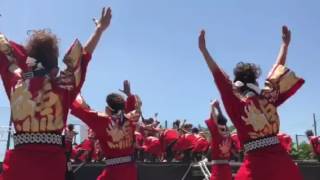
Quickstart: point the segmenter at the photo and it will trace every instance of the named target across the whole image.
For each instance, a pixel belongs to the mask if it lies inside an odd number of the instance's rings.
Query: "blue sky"
[[[79,0],[75,1],[51,0],[1,0],[0,32],[4,33],[8,38],[21,43],[25,42],[27,29],[49,28],[60,37],[61,57],[75,38],[79,38],[81,42],[85,42],[94,29],[91,17],[99,17],[102,6],[111,6],[113,11],[113,18],[110,27],[105,33],[93,57],[82,93],[92,107],[97,110],[103,110],[105,105],[105,97],[108,93],[113,92],[122,87],[122,81],[126,79],[130,80],[133,92],[139,94],[143,101],[143,112],[148,117],[159,111],[159,119],[171,122],[178,118],[184,118],[195,124],[203,124],[208,115],[210,100],[220,97],[208,69],[197,47],[197,40],[199,32],[202,28],[206,29],[208,48],[219,64],[230,74],[234,65],[239,61],[248,61],[260,64],[263,71],[261,83],[275,61],[281,42],[281,25],[286,24],[292,29],[292,40],[289,51],[288,60],[288,65],[306,80],[306,84],[296,95],[279,108],[281,120],[281,130],[290,134],[301,134],[307,129],[312,128],[312,113],[317,113],[320,124],[319,66],[320,53],[320,20],[320,2],[316,0],[303,1],[297,0],[282,0],[257,1],[253,0],[231,1],[204,0],[200,1],[182,0],[163,0],[159,1],[141,0],[130,1],[120,0]],[[0,107],[9,106],[2,86],[0,86]],[[6,115],[2,113],[0,125],[7,125]]]

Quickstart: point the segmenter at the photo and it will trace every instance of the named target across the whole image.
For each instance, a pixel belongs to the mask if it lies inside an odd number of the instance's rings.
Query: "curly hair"
[[[45,29],[40,29],[42,30],[33,30],[29,32],[31,32],[29,35],[26,46],[27,55],[34,58],[38,61],[36,62],[41,62],[45,69],[49,71],[53,68],[58,66],[58,58],[59,54],[58,41],[59,43],[57,36],[54,34],[49,30]]]
[[[240,81],[245,84],[250,83],[254,84],[258,84],[257,81],[261,74],[261,68],[257,65],[253,63],[249,63],[239,62],[236,66],[233,71],[234,75],[234,82],[239,81]],[[244,92],[248,89],[246,88],[248,87],[244,86],[239,89],[240,92]]]
[[[109,94],[106,98],[106,102],[109,107],[112,108],[115,112],[116,113],[120,110],[124,110],[125,108],[125,101],[123,96],[117,93],[113,93]]]

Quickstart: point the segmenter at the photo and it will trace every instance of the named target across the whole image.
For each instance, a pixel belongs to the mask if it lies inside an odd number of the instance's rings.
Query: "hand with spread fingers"
[[[110,7],[109,6],[106,11],[106,8],[105,6],[102,10],[100,19],[98,20],[94,18],[93,19],[94,22],[98,30],[99,29],[103,31],[108,28],[108,27],[110,24],[112,16],[112,12]]]

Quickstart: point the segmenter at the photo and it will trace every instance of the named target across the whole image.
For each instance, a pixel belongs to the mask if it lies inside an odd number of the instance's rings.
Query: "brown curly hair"
[[[257,79],[260,77],[261,73],[261,68],[257,65],[253,63],[249,63],[239,62],[236,66],[233,71],[234,75],[234,82],[239,81],[243,82],[245,84],[250,83],[259,85],[258,84]],[[239,89],[240,93],[242,93],[248,90],[249,89],[245,86],[244,86]]]
[[[26,46],[25,46],[28,56],[35,58],[37,62],[41,62],[45,69],[49,71],[53,68],[58,66],[58,58],[59,54],[58,41],[59,43],[57,36],[47,29],[42,29],[40,30],[34,30],[30,31],[29,38],[28,38]]]

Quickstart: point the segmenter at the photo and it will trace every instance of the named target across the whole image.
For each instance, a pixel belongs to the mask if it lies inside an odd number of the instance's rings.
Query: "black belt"
[[[13,136],[14,146],[16,147],[25,144],[44,144],[57,145],[62,146],[63,141],[62,140],[62,135],[58,134],[48,133],[23,133],[19,134],[14,134]]]

